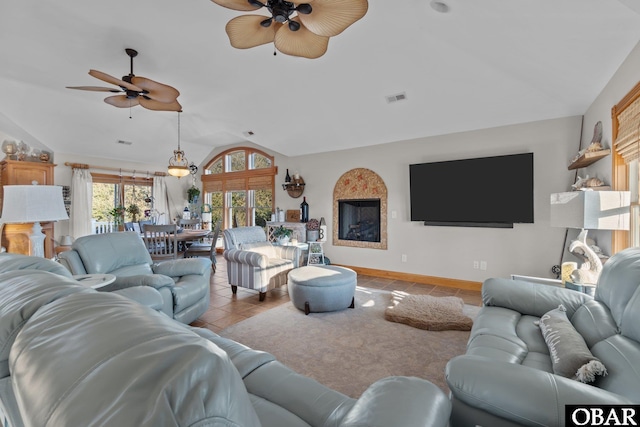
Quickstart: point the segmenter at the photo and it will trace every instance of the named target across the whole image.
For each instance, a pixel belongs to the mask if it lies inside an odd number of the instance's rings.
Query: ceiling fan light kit
[[[258,0],[211,0],[216,4],[231,9],[241,11],[251,11],[266,8],[271,16],[257,15],[242,15],[229,21],[225,28],[232,46],[239,49],[246,49],[273,42],[277,50],[288,55],[312,59],[320,57],[326,52],[329,38],[339,34],[366,14],[368,7],[368,0],[308,0],[301,4],[283,0],[268,0],[264,3]]]
[[[100,71],[92,69],[89,71],[89,75],[105,82],[118,86],[118,88],[114,88],[93,86],[75,86],[66,88],[80,90],[110,92],[120,94],[110,96],[104,99],[104,102],[119,108],[130,108],[139,105],[149,110],[164,111],[181,111],[182,107],[176,99],[180,95],[179,91],[172,87],[141,76],[136,76],[133,72],[133,59],[139,54],[136,50],[128,48],[124,50],[130,58],[130,73],[120,79]]]
[[[184,151],[180,147],[180,112],[178,112],[178,149],[173,151],[174,155],[169,159],[168,174],[172,176],[180,178],[190,174],[190,169],[188,160],[185,156]]]

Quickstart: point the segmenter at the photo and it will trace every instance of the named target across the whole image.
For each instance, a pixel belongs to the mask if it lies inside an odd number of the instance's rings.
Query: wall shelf
[[[288,193],[290,197],[294,198],[298,198],[304,193],[305,183],[301,176],[298,178],[293,178],[291,182],[282,185],[284,190]]]
[[[570,170],[586,167],[603,158],[607,156],[611,153],[611,149],[604,149],[598,151],[586,152],[577,159],[570,164],[568,168]]]

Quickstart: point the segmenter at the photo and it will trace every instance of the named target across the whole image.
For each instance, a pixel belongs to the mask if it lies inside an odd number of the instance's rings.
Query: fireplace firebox
[[[345,240],[371,242],[380,242],[380,199],[354,199],[352,200],[339,200],[339,238]]]

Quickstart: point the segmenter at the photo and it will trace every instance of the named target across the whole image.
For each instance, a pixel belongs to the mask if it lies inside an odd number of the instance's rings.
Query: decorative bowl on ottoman
[[[319,265],[309,265],[291,270],[288,274],[288,292],[293,305],[307,314],[311,312],[322,312],[335,311],[354,307],[354,299],[357,280],[356,272],[348,268],[335,266]]]

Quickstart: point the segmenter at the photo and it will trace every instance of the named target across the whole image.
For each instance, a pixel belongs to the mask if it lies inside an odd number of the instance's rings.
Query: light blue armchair
[[[259,291],[259,301],[264,301],[267,291],[287,284],[287,275],[290,270],[299,266],[300,248],[293,246],[277,246],[267,241],[265,230],[258,226],[227,229],[223,231],[225,249],[223,255],[227,262],[228,280],[235,295],[238,286]]]
[[[187,324],[199,318],[208,308],[210,300],[210,286],[211,260],[204,258],[195,258],[171,260],[154,263],[139,234],[134,232],[118,232],[84,236],[75,240],[71,250],[59,253],[59,261],[73,274],[112,274],[116,276],[116,281],[100,290],[112,291],[137,286],[149,286],[159,290],[164,302],[162,311],[174,319]]]

